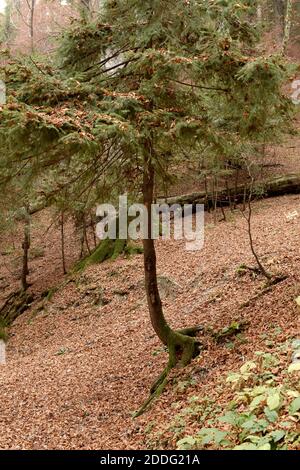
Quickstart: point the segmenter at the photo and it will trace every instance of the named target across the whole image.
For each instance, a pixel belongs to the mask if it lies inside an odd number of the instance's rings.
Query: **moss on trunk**
[[[117,239],[115,240],[105,239],[96,247],[92,253],[81,260],[77,262],[73,270],[76,272],[80,272],[86,269],[89,265],[99,264],[105,261],[110,259],[115,260],[123,254],[130,255],[138,254],[143,252],[142,248],[133,244],[127,240]]]

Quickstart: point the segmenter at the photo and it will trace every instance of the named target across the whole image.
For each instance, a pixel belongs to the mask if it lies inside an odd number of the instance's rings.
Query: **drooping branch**
[[[228,93],[231,91],[228,89],[217,87],[211,87],[197,84],[191,83],[182,82],[182,81],[168,77],[169,80],[182,85],[184,86],[201,89],[217,91],[220,91]]]

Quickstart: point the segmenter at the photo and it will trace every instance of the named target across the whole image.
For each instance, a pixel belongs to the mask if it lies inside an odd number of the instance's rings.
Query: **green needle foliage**
[[[0,143],[2,151],[0,164],[2,184],[9,185],[22,174],[23,186],[36,185],[34,199],[46,204],[55,203],[58,197],[68,198],[70,206],[81,201],[91,204],[112,195],[114,187],[116,194],[123,189],[135,189],[143,161],[145,139],[151,138],[155,152],[154,164],[157,174],[165,178],[172,163],[188,158],[180,152],[180,148],[200,148],[206,145],[214,154],[229,156],[242,153],[247,144],[274,140],[288,123],[287,119],[290,103],[280,91],[286,76],[286,68],[281,56],[260,57],[255,49],[259,36],[255,23],[255,2],[213,1],[181,1],[161,2],[157,1],[105,1],[97,20],[79,19],[63,36],[60,48],[59,64],[41,64],[27,58],[3,58],[4,64],[1,75],[8,87],[8,104],[1,109]]]

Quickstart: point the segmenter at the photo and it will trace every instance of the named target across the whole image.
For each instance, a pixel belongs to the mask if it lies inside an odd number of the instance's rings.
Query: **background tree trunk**
[[[36,0],[31,0],[30,11],[30,37],[31,43],[30,41],[31,47],[31,52],[34,52],[34,18],[35,10]]]
[[[61,254],[62,260],[63,274],[66,274],[67,272],[66,268],[65,253],[65,235],[64,231],[65,221],[65,216],[63,211],[62,210],[61,217]]]
[[[293,2],[292,0],[287,0],[286,10],[284,26],[284,33],[282,49],[282,54],[286,54],[290,39],[291,29],[292,18]]]
[[[24,226],[24,237],[22,246],[23,250],[23,261],[22,266],[21,283],[23,291],[27,290],[29,286],[27,282],[27,277],[29,273],[28,260],[29,260],[30,240],[30,216],[26,210],[26,212]]]

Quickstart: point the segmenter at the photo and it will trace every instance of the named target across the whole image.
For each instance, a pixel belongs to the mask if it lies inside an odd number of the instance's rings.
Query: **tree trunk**
[[[90,249],[88,237],[87,230],[86,217],[84,213],[83,218],[83,230],[85,243],[88,251],[88,254],[91,255],[91,249]]]
[[[248,214],[243,216],[247,219],[247,224],[249,240],[251,251],[255,259],[258,266],[258,271],[259,269],[260,273],[264,275],[268,281],[271,281],[272,277],[267,271],[260,260],[260,259],[256,251],[254,246],[254,242],[252,232],[252,199],[254,184],[254,179],[255,178],[251,177],[251,182],[249,190],[248,203]],[[246,212],[246,208],[245,206],[245,210]]]
[[[169,359],[167,366],[159,377],[154,383],[152,387],[150,396],[134,416],[140,416],[148,407],[154,398],[159,396],[162,392],[167,383],[167,378],[170,371],[178,364],[183,367],[189,364],[193,358],[199,354],[199,344],[193,336],[202,329],[197,327],[179,331],[172,330],[168,324],[164,316],[162,304],[159,292],[157,278],[156,255],[154,242],[151,236],[152,221],[151,214],[151,206],[153,202],[154,190],[154,169],[151,160],[151,145],[149,145],[149,156],[145,157],[143,185],[143,201],[148,211],[148,217],[147,221],[148,229],[148,236],[144,236],[143,242],[144,254],[145,285],[151,322],[154,330],[163,344],[168,347]]]
[[[27,282],[27,277],[29,273],[28,262],[29,257],[30,241],[30,217],[28,213],[26,211],[24,226],[24,239],[22,244],[23,252],[23,260],[22,269],[21,282],[23,291],[26,291],[28,289],[29,285]]]
[[[30,30],[31,48],[31,52],[34,52],[34,22],[35,6],[36,0],[31,0],[30,13]]]
[[[62,210],[61,217],[61,252],[62,262],[63,274],[65,275],[67,272],[66,268],[65,253],[65,243],[64,222],[64,213]]]
[[[262,5],[260,4],[258,4],[257,9],[257,20],[259,24],[259,26],[262,22]]]
[[[284,30],[284,34],[282,48],[282,54],[286,54],[288,48],[290,37],[291,29],[292,17],[293,1],[291,0],[287,0],[286,12],[285,19]]]
[[[156,256],[154,241],[151,237],[151,230],[152,226],[151,221],[151,206],[153,202],[154,180],[154,170],[152,164],[148,163],[145,168],[143,186],[143,194],[144,204],[148,211],[148,238],[143,238],[144,258],[145,284],[150,317],[153,328],[163,344],[168,345],[171,330],[164,317],[161,299],[159,293],[157,279]]]

